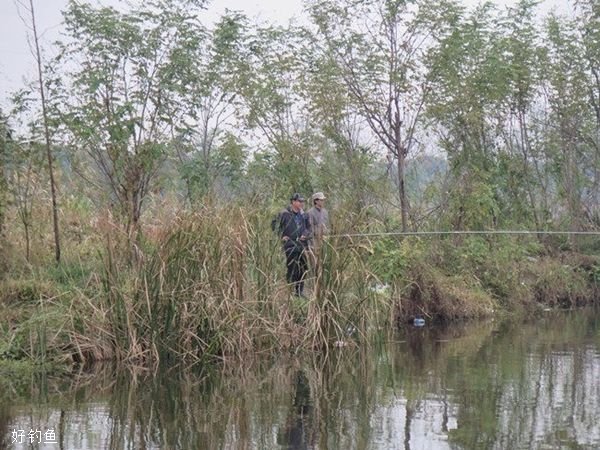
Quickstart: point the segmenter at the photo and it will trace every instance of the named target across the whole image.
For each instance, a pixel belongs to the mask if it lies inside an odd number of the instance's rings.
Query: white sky
[[[0,0],[0,106],[7,106],[9,93],[24,85],[24,77],[30,79],[35,76],[34,60],[27,42],[27,29],[18,14],[17,2],[29,3],[29,0]],[[302,0],[213,0],[208,6],[205,23],[209,23],[219,17],[226,9],[242,11],[251,18],[270,22],[287,23],[290,19],[302,15]],[[61,27],[62,16],[60,11],[67,5],[67,0],[34,0],[34,5],[38,27],[38,32],[41,36],[42,50],[48,57],[52,56],[52,42],[58,38]],[[543,0],[541,7],[541,12],[546,12],[554,8],[564,9],[567,0]],[[120,0],[90,0],[105,5],[118,5]],[[491,0],[500,5],[514,5],[517,0]],[[462,0],[466,5],[471,6],[477,4],[480,0]]]

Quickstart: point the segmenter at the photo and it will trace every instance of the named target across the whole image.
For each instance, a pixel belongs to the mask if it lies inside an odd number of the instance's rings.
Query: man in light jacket
[[[322,243],[323,237],[329,230],[329,219],[328,212],[324,207],[324,203],[326,198],[323,192],[316,192],[312,197],[313,207],[307,212],[310,222],[313,234],[314,245],[318,248],[321,243]]]

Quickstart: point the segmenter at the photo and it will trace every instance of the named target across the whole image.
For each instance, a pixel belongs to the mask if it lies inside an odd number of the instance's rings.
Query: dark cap
[[[301,202],[305,201],[305,199],[302,195],[298,193],[294,193],[290,199],[290,201],[301,201]]]

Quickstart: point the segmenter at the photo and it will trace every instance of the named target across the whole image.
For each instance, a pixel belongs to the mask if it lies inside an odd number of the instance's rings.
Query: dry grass
[[[19,310],[0,326],[0,357],[86,361],[116,360],[132,366],[154,367],[163,363],[182,362],[196,364],[211,359],[241,358],[249,353],[295,352],[314,349],[328,353],[334,346],[350,346],[373,335],[372,330],[401,324],[417,315],[443,321],[490,316],[496,310],[526,309],[543,301],[545,305],[572,306],[596,299],[600,263],[594,258],[568,255],[562,259],[547,256],[530,261],[501,246],[472,246],[461,249],[439,250],[434,243],[419,241],[390,242],[374,253],[375,241],[331,237],[321,248],[318,267],[310,271],[307,300],[294,299],[284,277],[284,258],[277,238],[270,232],[268,212],[231,207],[206,206],[192,213],[177,211],[157,216],[133,242],[106,211],[72,223],[78,230],[79,253],[74,242],[67,245],[66,260],[60,269],[34,269],[35,265],[23,265],[0,284],[0,312]],[[376,266],[388,274],[389,291],[377,292],[372,286],[383,283],[381,274],[374,273]],[[338,218],[335,233],[356,229],[357,225]],[[17,250],[21,244],[17,239],[10,245]]]
[[[533,287],[533,291],[535,299],[538,303],[552,307],[556,306],[565,307],[570,307],[588,304],[594,301],[597,293],[597,289],[595,280],[590,280],[590,272],[586,272],[579,267],[575,261],[563,261],[546,258],[542,258],[530,267],[531,272],[534,280]]]
[[[311,281],[314,289],[305,305],[296,303],[290,296],[290,290],[283,280],[283,258],[276,237],[268,231],[269,217],[245,213],[242,209],[212,210],[208,208],[193,214],[182,215],[169,225],[168,231],[154,233],[157,241],[132,244],[123,242],[114,234],[107,235],[103,295],[80,302],[73,315],[84,324],[71,337],[76,358],[85,361],[109,358],[136,364],[156,364],[161,361],[181,360],[196,364],[207,357],[220,358],[255,352],[307,348],[325,348],[330,344],[346,337],[348,326],[357,327],[352,316],[364,318],[368,311],[356,309],[368,304],[351,293],[352,286],[365,277],[358,272],[357,260],[351,248],[344,248],[335,243],[328,244],[322,256],[320,275]],[[133,265],[122,250],[127,245],[146,249]]]

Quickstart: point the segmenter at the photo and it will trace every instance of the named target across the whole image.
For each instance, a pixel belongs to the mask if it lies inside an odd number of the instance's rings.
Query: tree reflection
[[[26,377],[0,377],[0,424],[5,444],[11,428],[19,423],[56,429],[61,448],[159,449],[219,449],[424,448],[499,448],[573,447],[592,448],[600,446],[600,430],[596,422],[600,412],[600,387],[596,381],[600,371],[597,315],[561,313],[530,324],[515,323],[499,326],[493,323],[467,324],[463,327],[410,329],[405,332],[384,335],[370,345],[340,348],[325,355],[318,354],[226,361],[205,371],[172,368],[153,374],[104,366],[99,370],[81,371],[68,378],[37,374]]]

